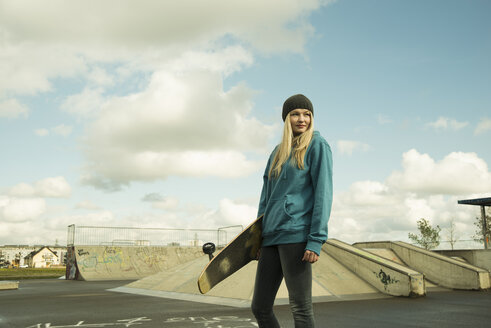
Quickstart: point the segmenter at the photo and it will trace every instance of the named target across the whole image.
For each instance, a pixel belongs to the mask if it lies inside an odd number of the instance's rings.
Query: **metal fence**
[[[207,242],[213,242],[219,247],[224,246],[243,230],[243,225],[223,227],[216,230],[210,229],[177,229],[155,228],[109,227],[68,225],[67,246],[92,245],[96,246],[101,245],[140,246],[200,246]]]
[[[455,249],[453,250],[466,249],[484,249],[484,243],[473,240],[458,240],[453,243],[453,244],[449,241],[440,241],[440,245],[433,250],[450,250]]]
[[[484,244],[475,240],[458,240],[453,242],[453,246],[450,241],[440,241],[439,245],[435,248],[431,248],[431,250],[455,250],[484,249]],[[410,243],[415,246],[422,247],[422,246],[416,243]]]
[[[148,228],[114,227],[88,226],[84,226],[68,225],[67,246],[91,245],[96,246],[100,245],[137,246],[201,246],[207,242],[213,242],[218,247],[223,247],[243,230],[243,226],[239,225],[224,227],[217,229],[182,229]],[[484,249],[483,243],[472,240],[457,240],[453,245],[448,241],[440,241],[440,245],[434,250],[469,249]]]

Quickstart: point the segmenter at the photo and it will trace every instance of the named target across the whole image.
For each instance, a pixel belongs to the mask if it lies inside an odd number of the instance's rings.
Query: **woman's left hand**
[[[306,250],[302,259],[302,261],[305,261],[310,263],[314,263],[318,261],[319,257],[316,253],[309,250]]]

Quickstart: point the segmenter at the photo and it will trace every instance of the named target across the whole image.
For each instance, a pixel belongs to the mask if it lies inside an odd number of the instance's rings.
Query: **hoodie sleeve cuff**
[[[309,250],[317,254],[318,255],[320,255],[320,251],[323,243],[318,241],[312,240],[308,240],[307,244],[305,248],[305,250]]]

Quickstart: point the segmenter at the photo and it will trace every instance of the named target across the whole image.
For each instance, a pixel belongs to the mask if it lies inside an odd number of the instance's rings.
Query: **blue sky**
[[[456,204],[458,199],[491,196],[490,148],[491,121],[491,4],[487,1],[308,1],[255,1],[216,1],[206,6],[201,2],[167,4],[154,1],[118,2],[119,11],[114,11],[115,1],[76,1],[72,2],[0,1],[0,152],[0,244],[65,242],[67,224],[81,225],[210,228],[251,222],[256,214],[264,167],[270,151],[280,139],[282,102],[292,94],[303,93],[312,100],[315,110],[315,126],[332,146],[334,159],[334,207],[329,225],[330,237],[349,242],[388,239],[407,240],[407,233],[416,231],[416,220],[424,217],[443,228],[442,238],[453,220],[463,241],[471,238],[478,209]]]

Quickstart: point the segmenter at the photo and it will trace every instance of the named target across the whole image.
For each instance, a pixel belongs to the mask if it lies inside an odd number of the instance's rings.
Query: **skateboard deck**
[[[261,246],[262,216],[252,223],[231,241],[218,253],[214,256],[203,270],[198,279],[198,286],[201,293],[205,294],[217,284],[234,273],[247,264],[252,260],[256,259],[257,252]]]

